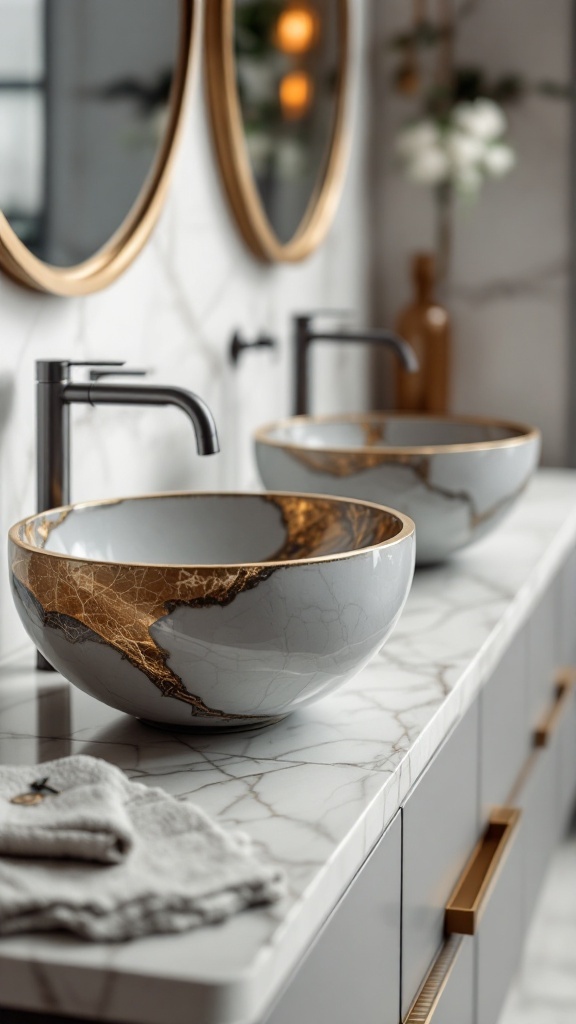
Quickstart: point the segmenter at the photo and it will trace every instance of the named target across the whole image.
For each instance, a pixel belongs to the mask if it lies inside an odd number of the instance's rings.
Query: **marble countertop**
[[[566,470],[541,470],[516,508],[496,532],[443,567],[418,571],[405,611],[391,639],[366,669],[338,692],[264,730],[208,736],[170,732],[146,726],[91,699],[54,674],[34,672],[32,649],[0,667],[0,762],[31,763],[74,753],[95,754],[120,766],[130,777],[189,797],[224,824],[245,830],[268,856],[283,864],[289,879],[289,896],[272,907],[248,911],[223,924],[175,936],[153,937],[123,944],[88,944],[62,936],[26,936],[0,941],[0,1000],[3,1006],[137,1024],[250,1024],[258,1020],[354,876],[427,762],[470,703],[576,540],[576,474]]]

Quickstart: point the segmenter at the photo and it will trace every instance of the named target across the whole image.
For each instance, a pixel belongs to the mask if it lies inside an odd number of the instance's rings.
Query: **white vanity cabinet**
[[[562,665],[576,665],[576,546],[572,551],[567,558],[559,577],[557,593],[557,614],[558,632],[557,639]]]
[[[400,962],[401,858],[401,816],[398,812],[324,927],[317,939],[265,1020],[265,1024],[348,1024],[355,1020],[365,1024],[397,1024],[400,1004],[400,980],[398,967]]]
[[[475,703],[444,743],[409,795],[402,809],[403,831],[402,911],[402,1018],[407,1014],[427,973],[444,942],[444,918],[446,904],[476,842],[479,830],[478,801],[478,707]],[[462,1024],[472,1020],[472,993],[470,989],[468,1010],[461,1005]]]
[[[482,702],[477,699],[453,731],[407,798],[403,811],[404,832],[403,843],[402,1020],[409,1024],[496,1024],[499,1009],[519,959],[523,934],[522,857],[518,839],[518,815],[491,809],[488,817],[482,816],[482,752],[485,736],[482,732]],[[474,913],[475,902],[468,889],[480,886],[492,871],[495,879],[482,898],[482,915]],[[517,653],[507,653],[493,678],[497,688],[518,659]],[[501,848],[506,850],[498,872],[493,872],[489,853],[496,850],[495,863]],[[417,974],[415,951],[421,964],[427,959],[430,970]],[[428,929],[425,949],[420,925],[427,920],[434,923]],[[459,886],[464,885],[462,898],[457,897]],[[458,910],[450,906],[453,896]]]
[[[457,1024],[495,1024],[522,954],[523,943],[553,850],[567,828],[576,799],[576,691],[574,672],[570,668],[576,644],[576,557],[573,553],[546,588],[539,603],[510,644],[477,697],[478,743],[470,735],[475,704],[457,725],[407,799],[404,809],[402,957],[402,1020],[407,1024]],[[449,876],[456,882],[455,905],[473,905],[476,893],[479,912],[454,926],[450,901],[443,923],[444,941],[414,1003],[415,952],[423,959],[423,934],[418,932],[411,893],[415,877],[429,896],[419,911],[422,925],[433,913],[436,928],[428,934],[427,955],[440,935],[440,900]],[[462,792],[470,789],[470,751],[476,751],[480,831],[484,833],[458,879],[454,878],[455,854],[448,846],[455,826],[464,838],[473,816],[458,804]],[[435,866],[435,885],[422,886],[442,844],[446,846],[445,875]],[[502,830],[502,855],[490,822],[508,822],[512,825]],[[440,835],[429,830],[435,808]],[[455,800],[451,770],[459,780],[460,789]],[[468,989],[459,982],[467,969]]]
[[[483,688],[479,697],[480,713],[480,759],[479,768],[481,821],[487,821],[492,808],[508,804],[514,788],[534,749],[533,730],[530,720],[527,686],[529,658],[527,630],[525,625],[514,638]]]
[[[558,735],[557,742],[558,751],[557,756],[557,773],[559,825],[559,834],[563,835],[568,827],[574,810],[574,794],[576,775],[576,686],[573,685],[568,695],[557,730]]]
[[[471,1024],[474,1020],[474,944],[472,939],[460,936],[451,936],[446,939],[422,988],[407,1017],[403,1017],[405,1024],[426,1024],[430,1021],[436,1024]]]
[[[351,1020],[415,1024],[495,1024],[521,957],[524,939],[550,857],[568,823],[576,795],[576,689],[566,663],[573,659],[576,633],[576,558],[572,555],[544,589],[542,597],[511,640],[471,706],[453,728],[404,799],[401,811],[401,915],[390,880],[398,878],[400,815],[395,818],[264,1024],[347,1024]],[[460,887],[477,910],[453,931],[448,903]],[[398,993],[393,971],[400,980],[399,1013],[393,1015]],[[394,959],[384,967],[380,958],[384,949]]]

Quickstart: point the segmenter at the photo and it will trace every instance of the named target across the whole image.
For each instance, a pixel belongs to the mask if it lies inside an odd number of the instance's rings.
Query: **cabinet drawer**
[[[560,582],[558,620],[560,634],[558,639],[561,665],[576,665],[576,548],[571,553],[561,573]]]
[[[573,674],[566,673],[558,677],[554,693],[535,731],[536,748],[524,779],[519,786],[515,801],[524,811],[523,842],[525,849],[525,905],[527,922],[532,914],[547,867],[555,846],[566,827],[572,806],[576,784],[576,701]]]
[[[559,725],[559,733],[558,744],[559,748],[558,761],[559,776],[558,780],[559,800],[559,831],[562,836],[570,824],[576,801],[576,687],[572,677],[572,684]]]
[[[478,792],[478,704],[475,703],[447,739],[410,793],[402,810],[403,819],[402,1001],[402,1016],[406,1016],[443,943],[445,905],[479,835]]]
[[[528,668],[528,637],[524,628],[514,640],[482,691],[480,697],[481,730],[480,803],[482,820],[489,820],[490,808],[507,804],[510,794],[533,747],[533,731],[529,719],[527,688]]]
[[[511,797],[511,802],[523,812],[518,844],[521,850],[522,898],[524,929],[528,928],[553,851],[566,827],[576,789],[576,693],[572,679],[567,675],[557,683],[548,708],[534,732],[534,749]]]
[[[401,879],[401,819],[399,811],[327,922],[319,936],[300,964],[292,978],[265,1020],[266,1024],[295,1024],[299,1022],[313,1022],[317,1024],[348,1024],[355,1020],[368,1024],[398,1024],[400,997],[400,901]]]
[[[534,757],[534,763],[517,797],[517,804],[523,812],[522,834],[524,886],[524,913],[527,927],[534,910],[550,858],[558,840],[559,830],[559,812],[558,801],[557,770],[558,760],[556,743],[552,747],[538,751]]]
[[[553,694],[556,670],[560,665],[558,642],[560,630],[558,616],[560,597],[561,577],[556,577],[548,587],[539,604],[532,614],[527,625],[528,641],[528,693],[530,726],[535,726],[548,707]]]
[[[446,909],[446,929],[449,934],[458,933],[474,936],[476,957],[476,1024],[495,1024],[520,958],[524,929],[523,913],[522,848],[519,839],[521,812],[515,809],[502,808],[493,810],[490,821],[481,840],[475,848]]]
[[[474,947],[472,938],[453,935],[446,940],[417,998],[403,1024],[474,1024]]]
[[[512,839],[508,856],[489,899],[476,936],[477,1008],[476,1024],[495,1024],[520,961],[525,933],[525,921],[523,904],[522,843],[522,819],[515,835]]]

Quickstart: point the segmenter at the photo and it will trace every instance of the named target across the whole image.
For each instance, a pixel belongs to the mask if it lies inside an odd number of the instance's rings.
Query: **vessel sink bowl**
[[[432,564],[442,561],[495,528],[525,488],[538,463],[541,439],[538,429],[507,422],[461,416],[444,416],[391,413],[369,413],[350,416],[313,417],[299,416],[265,426],[256,433],[256,456],[261,476],[266,488],[317,492],[364,499],[393,507],[414,520],[416,527],[417,564]]]
[[[335,689],[357,672],[383,644],[400,614],[410,588],[414,566],[414,525],[405,515],[370,503],[308,494],[193,494],[158,495],[74,505],[38,514],[15,525],[10,532],[10,557],[14,599],[24,626],[43,656],[73,684],[108,705],[151,722],[190,728],[249,728],[270,723]]]

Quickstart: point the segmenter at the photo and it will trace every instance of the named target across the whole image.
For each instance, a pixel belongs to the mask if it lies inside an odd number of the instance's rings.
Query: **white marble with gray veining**
[[[382,653],[341,691],[265,730],[225,735],[197,736],[152,729],[96,702],[59,678],[32,672],[30,651],[3,667],[0,679],[0,760],[13,763],[43,760],[73,752],[100,755],[121,766],[132,777],[190,797],[225,824],[245,829],[264,851],[287,868],[290,895],[280,906],[244,913],[222,926],[201,929],[181,936],[151,938],[118,946],[86,945],[65,938],[30,936],[0,942],[0,991],[5,1005],[139,1024],[219,1024],[258,1021],[276,988],[285,980],[435,750],[472,700],[576,540],[576,475],[569,471],[541,471],[508,519],[490,536],[444,567],[419,571],[401,621]]]

